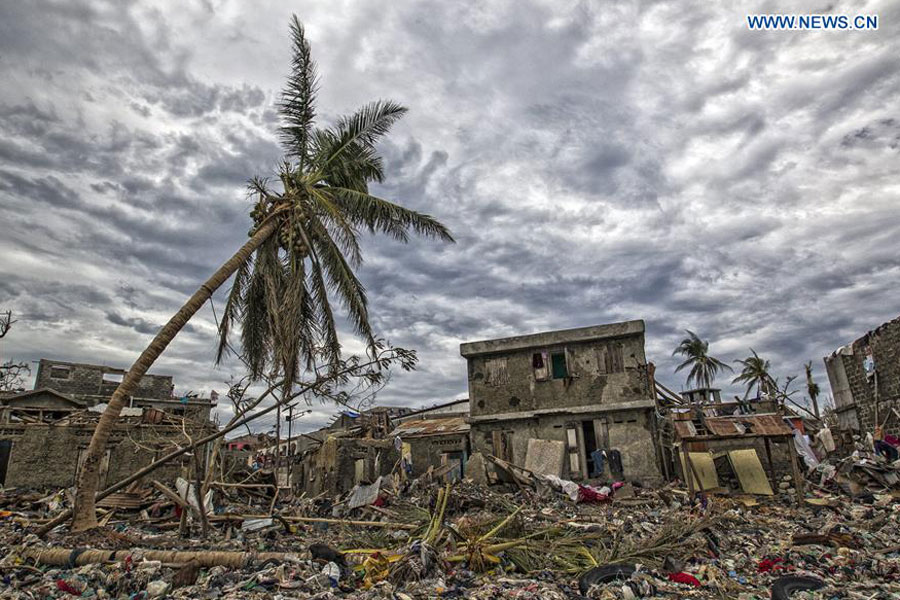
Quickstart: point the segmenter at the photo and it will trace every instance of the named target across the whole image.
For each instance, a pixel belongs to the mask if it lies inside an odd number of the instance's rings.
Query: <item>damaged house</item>
[[[125,374],[125,370],[107,366],[40,359],[34,385],[35,389],[49,389],[81,402],[89,407],[107,402]],[[146,374],[142,378],[135,393],[130,400],[130,408],[151,408],[200,421],[208,421],[215,400],[211,398],[201,398],[198,394],[188,393],[180,397],[175,397],[173,379],[172,375],[160,375]]]
[[[471,453],[469,439],[469,426],[466,421],[469,414],[469,399],[462,399],[408,413],[399,418],[399,423],[391,434],[392,437],[400,438],[402,454],[410,476],[419,477],[430,470],[438,476],[445,476],[451,480],[461,478],[467,461]]]
[[[651,375],[644,348],[644,321],[637,320],[625,322],[461,344],[460,352],[467,361],[470,414],[468,421],[473,452],[481,452],[521,466],[541,464],[540,472],[555,474],[572,480],[582,480],[593,477],[635,480],[648,484],[661,481],[654,415],[655,401]]]
[[[391,474],[400,459],[400,451],[392,437],[386,437],[391,428],[391,414],[398,413],[395,407],[374,407],[363,412],[343,411],[330,426],[302,436],[312,442],[296,456],[290,456],[290,479],[295,490],[313,496],[323,493],[334,495],[345,493],[356,485],[374,482],[379,476]]]
[[[35,390],[0,396],[0,485],[7,487],[67,487],[73,485],[100,414],[99,410],[90,410],[108,401],[125,371],[109,367],[41,359],[36,375]],[[173,398],[172,376],[145,375],[135,396],[123,412],[110,438],[107,451],[101,463],[101,487],[115,483],[185,442],[184,430],[193,438],[214,431],[214,425],[208,419],[213,401],[196,397],[181,399]],[[159,478],[174,478],[181,470],[180,462],[176,461],[160,470]]]
[[[824,360],[840,427],[845,430],[875,432],[875,425],[882,425],[884,432],[900,437],[900,415],[895,407],[900,396],[900,317],[882,325],[851,343],[836,350]]]

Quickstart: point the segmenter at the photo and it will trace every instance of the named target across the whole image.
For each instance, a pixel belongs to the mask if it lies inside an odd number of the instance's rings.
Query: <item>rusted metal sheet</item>
[[[770,435],[791,435],[791,427],[784,421],[783,417],[776,415],[758,415],[753,417],[749,420],[752,424],[752,432],[757,434]]]
[[[703,422],[709,434],[698,432],[691,421],[673,421],[678,437],[683,440],[702,438],[706,435],[721,437],[783,436],[791,435],[791,429],[781,416],[772,414],[765,415],[746,415],[723,417],[705,417]]]
[[[696,436],[696,432],[691,421],[685,420],[676,420],[674,423],[675,429],[677,434],[680,439],[688,439]]]
[[[431,419],[426,419],[402,422],[390,435],[403,437],[463,434],[469,432],[469,426],[465,421],[465,417],[449,417],[451,418]]]

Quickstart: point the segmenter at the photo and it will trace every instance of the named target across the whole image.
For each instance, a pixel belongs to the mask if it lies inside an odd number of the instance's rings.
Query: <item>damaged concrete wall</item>
[[[876,423],[876,411],[880,422],[884,422],[887,413],[900,399],[900,317],[884,324],[831,355],[825,358],[826,368],[842,425],[854,425],[854,415],[861,431],[873,431]],[[900,436],[900,419],[895,416],[888,421],[885,432]],[[867,374],[865,364],[869,355],[874,364],[874,373]],[[876,410],[876,398],[879,406]]]
[[[12,444],[3,485],[9,487],[41,488],[52,487],[57,488],[73,486],[79,461],[91,438],[94,424],[61,426],[42,424],[8,424],[0,427],[0,444],[4,441]],[[101,481],[101,487],[116,483],[175,447],[165,439],[177,440],[183,444],[184,440],[178,428],[165,428],[143,425],[121,426],[111,435],[108,445],[109,458],[103,462],[106,469],[105,479]],[[171,480],[181,473],[181,463],[175,461],[170,465],[164,466],[154,473],[154,479]],[[162,445],[166,448],[164,452],[149,450],[143,446]]]
[[[426,472],[430,466],[436,468],[442,466],[442,455],[450,453],[461,452],[468,456],[468,434],[449,435],[403,438],[403,441],[409,443],[412,457],[412,476],[417,477]]]
[[[36,375],[35,389],[50,388],[67,395],[91,401],[95,403],[101,399],[110,397],[118,385],[118,381],[126,372],[125,370],[104,366],[40,359]],[[174,388],[172,376],[148,375],[142,377],[134,394],[136,398],[170,399]]]
[[[588,421],[592,426],[594,420],[605,420],[608,433],[608,442],[601,441],[600,446],[608,450],[618,449],[622,456],[624,478],[629,481],[637,481],[645,485],[654,485],[662,482],[656,449],[653,445],[653,433],[652,414],[644,410],[635,410],[615,413],[589,413],[577,415],[550,415],[537,418],[508,420],[494,423],[472,424],[472,451],[502,456],[502,451],[494,447],[497,431],[508,435],[511,445],[511,454],[506,457],[516,464],[524,466],[529,438],[561,441],[569,445],[567,431],[574,427],[580,440],[583,433],[583,424]],[[568,452],[562,477],[579,480],[581,473],[571,469],[572,463]],[[589,458],[583,448],[579,448],[575,466],[580,470]],[[608,464],[604,467],[603,478],[612,478]]]
[[[462,345],[462,353],[468,360],[470,414],[474,416],[528,412],[545,408],[561,408],[629,402],[651,399],[644,349],[643,323],[639,321],[607,331],[598,331],[599,338],[591,339],[572,338],[567,331],[554,332],[522,337],[535,338],[522,344],[481,342]],[[491,354],[471,354],[490,350]],[[559,369],[554,374],[554,365]]]
[[[567,443],[566,477],[589,476],[593,469],[590,454],[594,449],[618,450],[622,456],[625,479],[651,484],[661,481],[653,416],[654,401],[644,348],[644,321],[618,323],[462,344],[460,353],[467,359],[473,451],[486,452],[524,466],[529,438],[557,440]]]

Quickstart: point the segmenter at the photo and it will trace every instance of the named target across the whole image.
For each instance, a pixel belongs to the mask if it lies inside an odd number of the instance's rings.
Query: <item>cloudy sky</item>
[[[32,361],[44,356],[127,367],[188,294],[245,240],[250,217],[243,186],[250,175],[271,173],[280,155],[274,106],[289,65],[288,19],[292,11],[305,23],[322,76],[319,113],[324,122],[376,98],[392,98],[411,109],[383,146],[389,178],[377,193],[442,219],[459,241],[454,245],[367,239],[361,277],[367,286],[376,330],[393,343],[419,351],[419,371],[394,377],[379,402],[415,406],[466,396],[466,371],[457,346],[464,341],[639,318],[647,322],[647,350],[661,381],[681,390],[670,353],[688,327],[712,341],[712,352],[728,362],[759,350],[782,379],[813,359],[817,377],[827,391],[821,357],[900,313],[900,183],[900,2],[807,3],[801,13],[878,14],[879,31],[749,31],[746,13],[776,12],[783,3],[638,2],[546,1],[362,2],[47,2],[3,2],[0,12],[0,309],[13,309],[19,321],[0,346],[0,357]],[[223,381],[241,372],[236,363],[213,367],[215,323],[208,305],[177,338],[153,371],[175,374],[178,391],[224,389]],[[317,406],[304,428],[325,423],[331,410]]]

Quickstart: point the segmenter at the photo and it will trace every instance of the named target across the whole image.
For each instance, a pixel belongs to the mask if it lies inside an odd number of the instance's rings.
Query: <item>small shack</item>
[[[395,438],[400,438],[404,455],[408,460],[411,477],[417,477],[427,472],[429,468],[436,469],[447,468],[447,478],[452,480],[461,478],[470,453],[469,442],[469,427],[464,416],[443,418],[429,418],[406,421],[399,424],[390,435]]]
[[[699,407],[694,406],[682,412],[671,412],[675,435],[675,444],[679,457],[678,463],[690,493],[722,489],[719,477],[730,469],[736,479],[735,483],[744,493],[771,495],[778,486],[778,471],[773,453],[777,447],[782,462],[787,461],[798,498],[802,498],[803,482],[800,473],[797,453],[794,447],[794,431],[782,415],[775,413],[760,414],[710,415]],[[760,448],[764,453],[766,464],[765,470],[759,457]]]

